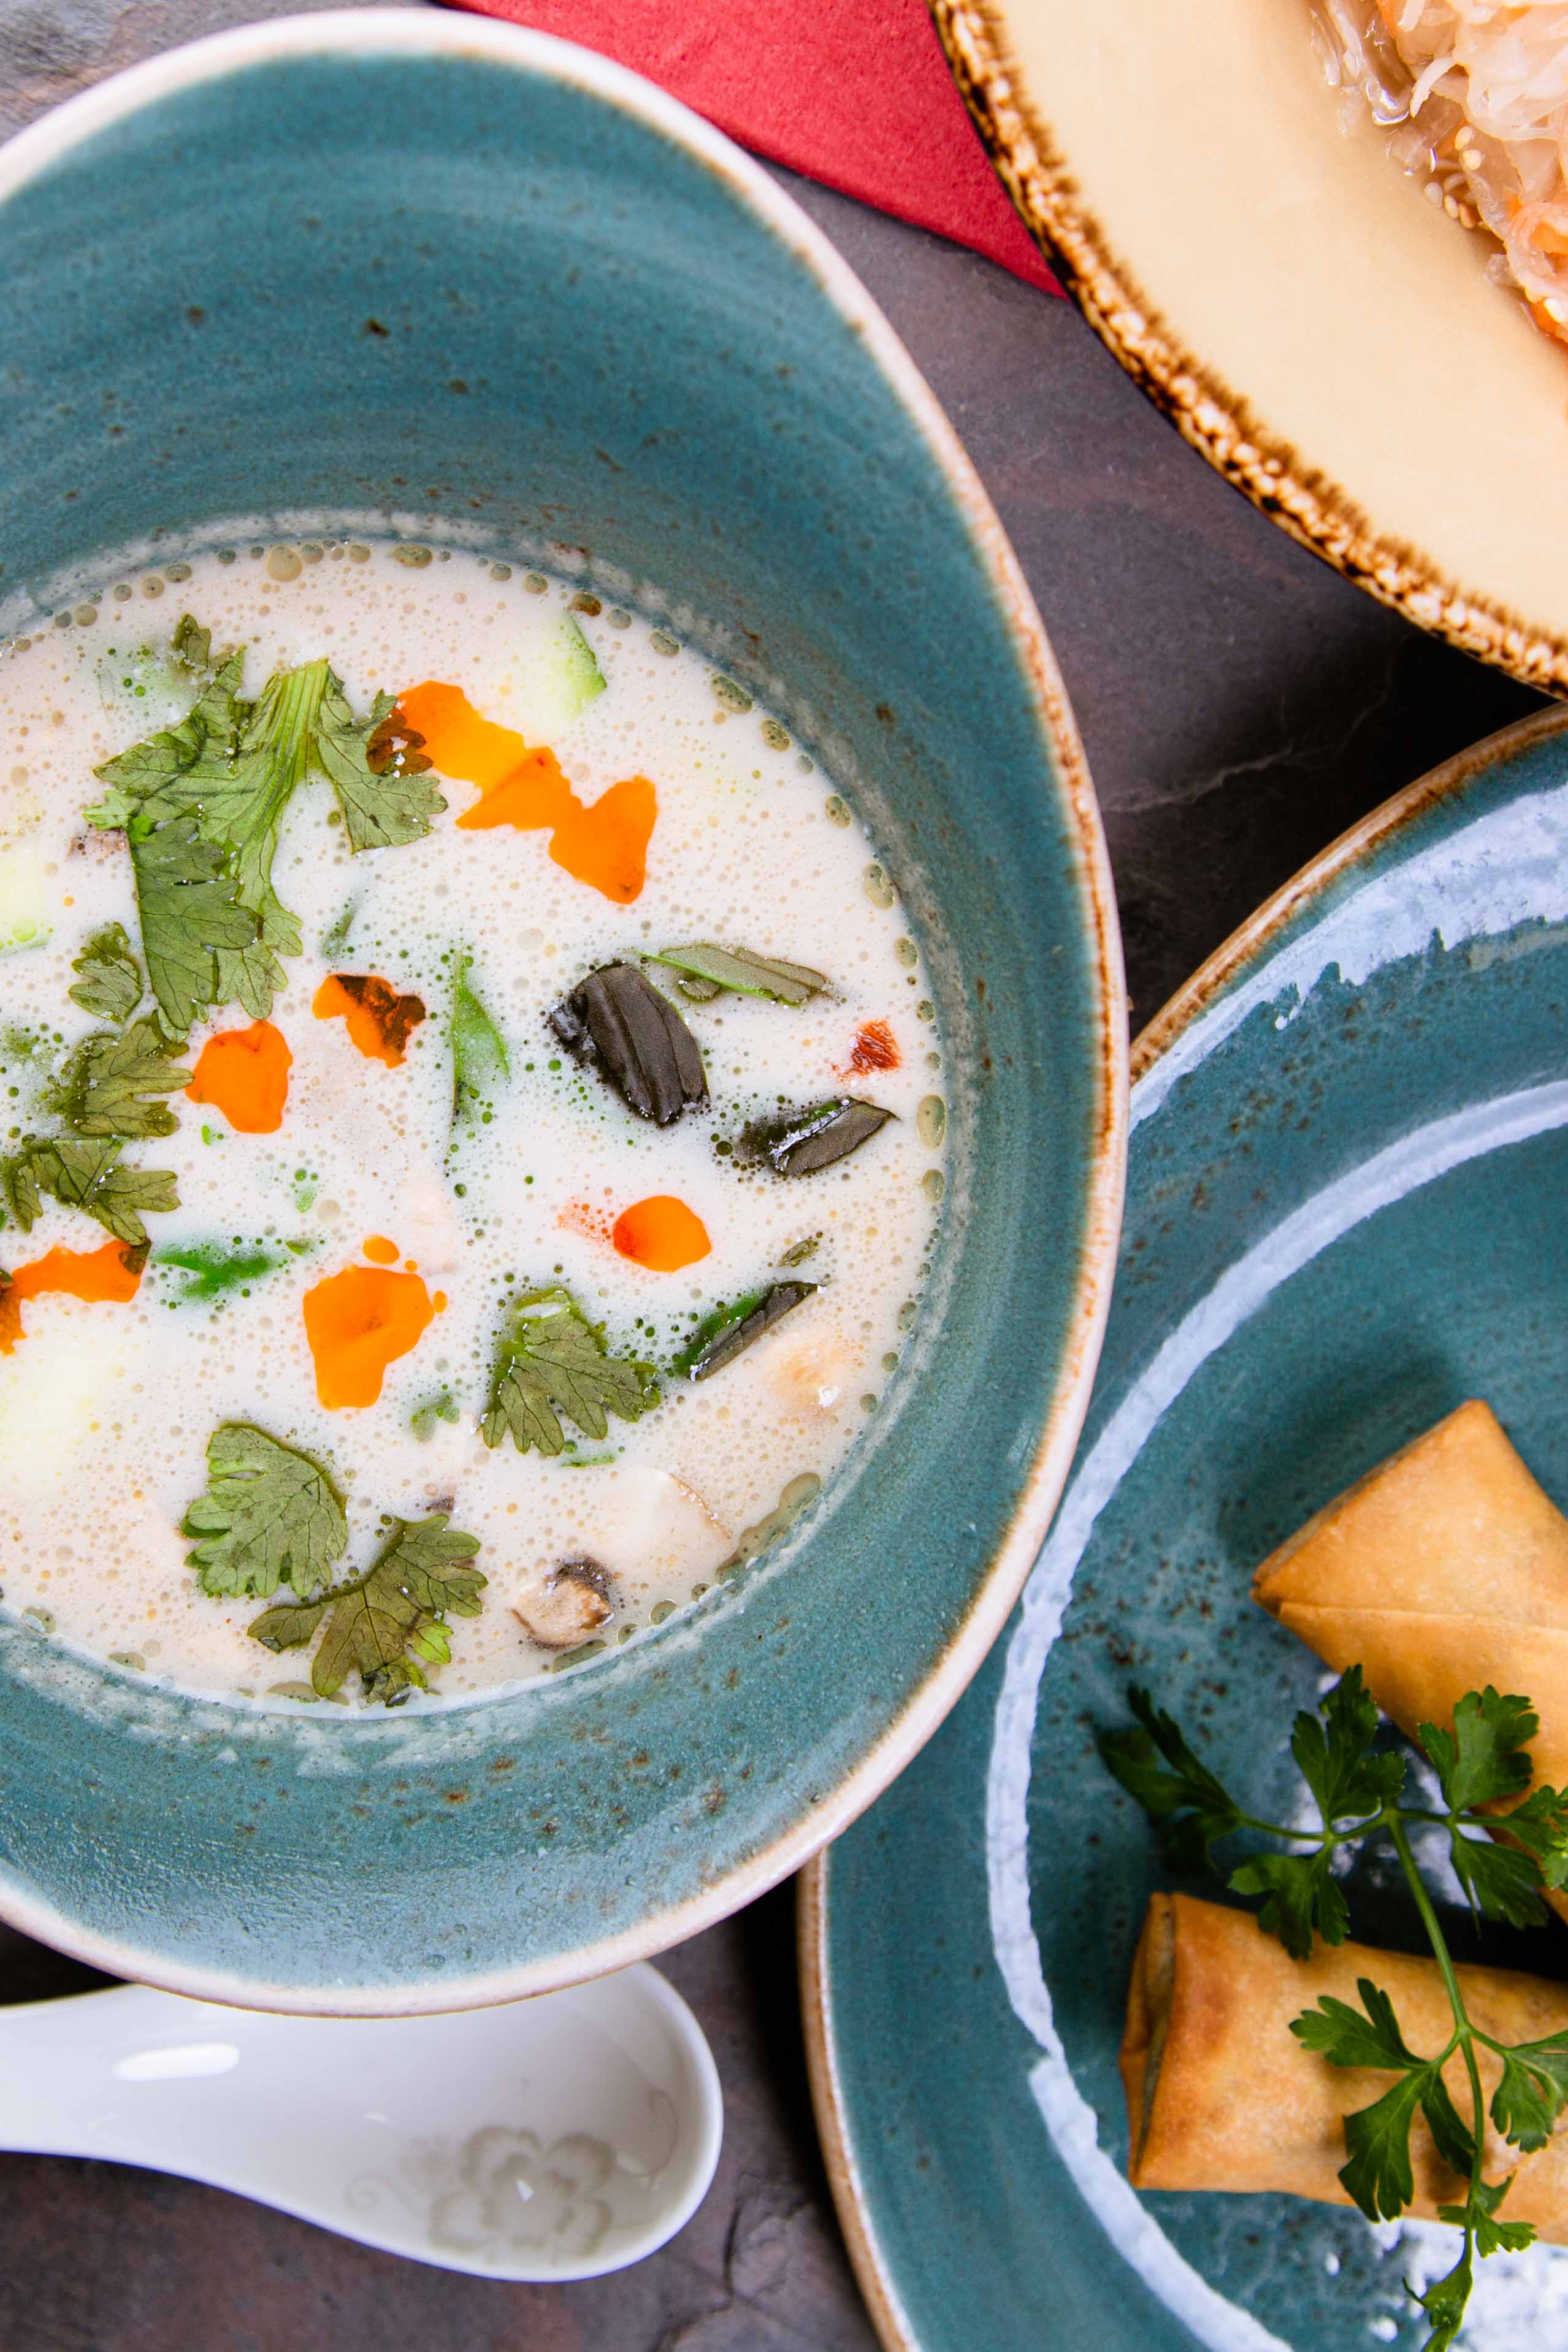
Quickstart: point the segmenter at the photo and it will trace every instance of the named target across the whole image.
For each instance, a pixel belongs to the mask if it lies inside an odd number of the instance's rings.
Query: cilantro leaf
[[[1535,2042],[1515,2045],[1502,2053],[1502,2074],[1490,2105],[1493,2120],[1504,2137],[1529,2154],[1545,2146],[1568,2100],[1568,2032]]]
[[[318,719],[317,761],[333,788],[352,851],[402,845],[428,835],[431,819],[448,805],[443,794],[423,778],[433,763],[415,748],[393,748],[386,723],[396,708],[392,697],[379,694],[366,721],[355,721],[338,679],[329,670]]]
[[[311,1685],[321,1697],[333,1697],[350,1671],[358,1668],[367,1696],[391,1706],[402,1702],[411,1688],[427,1686],[423,1665],[447,1662],[451,1646],[444,1615],[476,1616],[483,1606],[478,1596],[488,1580],[466,1564],[479,1551],[478,1538],[449,1528],[444,1514],[416,1522],[393,1521],[393,1535],[365,1574],[304,1604],[287,1603],[267,1612],[248,1628],[252,1636],[277,1652],[307,1644],[325,1620],[326,1631],[312,1666]]]
[[[1359,1978],[1356,1985],[1365,2015],[1334,1997],[1323,1995],[1317,2005],[1291,2021],[1290,2030],[1302,2043],[1339,2067],[1394,2071],[1417,2067],[1425,2063],[1406,2047],[1389,1996],[1367,1978]]]
[[[1437,2154],[1449,2168],[1461,2176],[1469,2174],[1475,2162],[1476,2146],[1473,2135],[1456,2111],[1438,2064],[1428,2065],[1424,2077],[1420,2101]]]
[[[51,1106],[78,1135],[127,1139],[166,1136],[176,1130],[177,1119],[165,1103],[145,1098],[183,1091],[191,1082],[192,1072],[173,1062],[157,1021],[147,1017],[118,1034],[101,1031],[87,1038],[76,1050],[54,1092]]]
[[[136,1247],[149,1241],[142,1214],[172,1211],[179,1206],[175,1178],[171,1171],[148,1171],[117,1165],[122,1147],[119,1139],[92,1140],[62,1139],[31,1140],[0,1166],[0,1190],[8,1212],[26,1233],[41,1214],[41,1194],[49,1193],[66,1206],[78,1208],[99,1223],[116,1238]]]
[[[24,1234],[28,1233],[42,1213],[42,1202],[37,1173],[33,1165],[30,1147],[0,1160],[0,1197],[9,1220],[19,1225]]]
[[[1244,1816],[1227,1791],[1189,1747],[1173,1717],[1155,1709],[1148,1691],[1134,1686],[1128,1691],[1129,1705],[1138,1719],[1138,1727],[1100,1735],[1102,1759],[1123,1787],[1162,1828],[1168,1853],[1173,1843],[1180,1862],[1200,1864],[1211,1846],[1239,1828]]]
[[[1326,1845],[1312,1855],[1291,1855],[1270,1853],[1250,1857],[1232,1871],[1228,1884],[1234,1892],[1266,1896],[1257,1915],[1260,1930],[1276,1935],[1294,1958],[1311,1958],[1315,1929],[1330,1946],[1343,1944],[1349,1930],[1349,1915],[1343,1894],[1332,1874],[1333,1848]]]
[[[1353,1664],[1322,1703],[1320,1713],[1302,1711],[1296,1717],[1291,1742],[1292,1754],[1321,1810],[1325,1827],[1342,1820],[1369,1816],[1397,1798],[1405,1778],[1405,1760],[1394,1752],[1378,1756],[1370,1752],[1381,1721],[1378,1707],[1365,1689],[1361,1666]]]
[[[172,1037],[185,1038],[193,1025],[220,1003],[215,961],[218,951],[242,952],[256,940],[256,921],[237,902],[238,883],[228,871],[225,850],[206,837],[196,816],[185,815],[155,824],[137,811],[127,823],[143,951],[162,1024]]]
[[[325,1469],[305,1454],[281,1444],[250,1423],[225,1423],[214,1431],[207,1446],[208,1486],[186,1511],[181,1532],[199,1538],[186,1563],[197,1570],[204,1590],[212,1594],[253,1592],[265,1598],[287,1580],[303,1601],[325,1583],[348,1541],[343,1499]]]
[[[141,1000],[144,986],[142,973],[123,928],[114,921],[90,936],[71,967],[83,977],[67,992],[71,1000],[94,1017],[120,1024],[128,1019]]]
[[[1463,2251],[1453,2270],[1416,2298],[1433,2326],[1423,2352],[1449,2352],[1461,2327],[1473,2283],[1472,2242],[1468,2235]],[[1440,2206],[1437,2218],[1464,2227],[1466,2208]]]
[[[1532,1854],[1496,1843],[1488,1836],[1468,1837],[1455,1825],[1450,1832],[1451,1861],[1474,1913],[1521,1928],[1544,1923],[1549,1915],[1537,1890],[1542,1881],[1539,1867]]]
[[[531,1291],[517,1300],[497,1351],[489,1402],[481,1425],[485,1444],[494,1450],[509,1433],[519,1452],[536,1449],[549,1457],[561,1454],[565,1444],[561,1415],[596,1441],[608,1434],[608,1414],[633,1422],[660,1401],[654,1368],[635,1359],[614,1359],[607,1354],[601,1329],[587,1321],[568,1291],[558,1286]]]
[[[1468,1692],[1455,1706],[1451,1734],[1426,1722],[1418,1726],[1417,1739],[1437,1774],[1447,1810],[1463,1811],[1523,1792],[1531,1776],[1527,1747],[1539,1730],[1539,1719],[1527,1699],[1518,1696],[1501,1696],[1490,1685],[1483,1693]]]
[[[334,787],[352,848],[389,845],[420,837],[444,801],[412,772],[418,754],[401,755],[396,773],[379,774],[367,742],[391,707],[383,696],[367,722],[355,721],[338,679],[324,659],[275,673],[254,705],[242,699],[243,652],[235,652],[212,670],[208,636],[186,615],[176,633],[175,648],[185,667],[206,674],[203,690],[187,718],[104,763],[96,772],[110,789],[89,817],[96,825],[124,827],[131,846],[148,977],[170,1034],[183,1038],[204,1012],[236,1001],[255,1020],[267,1018],[285,976],[280,958],[299,954],[303,943],[298,920],[278,898],[271,879],[280,825],[295,787],[313,770],[324,772]]]

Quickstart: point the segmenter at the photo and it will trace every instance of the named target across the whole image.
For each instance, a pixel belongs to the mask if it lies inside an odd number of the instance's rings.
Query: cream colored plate
[[[1375,128],[1344,131],[1312,47],[1304,0],[931,0],[949,58],[1004,183],[1094,327],[1186,437],[1283,527],[1406,616],[1538,686],[1568,692],[1568,352],[1550,341],[1484,273],[1486,247],[1438,211],[1387,156]]]

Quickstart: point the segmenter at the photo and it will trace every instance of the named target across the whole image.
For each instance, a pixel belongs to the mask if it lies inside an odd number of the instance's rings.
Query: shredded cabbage
[[[1499,242],[1493,273],[1521,293],[1540,327],[1568,342],[1568,4],[1549,0],[1317,0],[1315,10],[1325,66],[1332,82],[1391,131],[1390,147],[1404,168],[1425,180],[1427,195],[1468,228],[1482,228]]]

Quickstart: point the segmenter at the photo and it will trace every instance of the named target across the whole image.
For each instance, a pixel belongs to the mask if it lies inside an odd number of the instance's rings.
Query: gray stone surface
[[[1438,760],[1537,706],[1537,698],[1423,637],[1294,546],[1221,484],[1142,400],[1072,311],[969,256],[780,173],[879,299],[956,423],[997,503],[1032,584],[1077,711],[1108,824],[1138,1024],[1263,896],[1355,818]],[[120,2167],[0,2157],[0,2352],[355,2352],[382,2342],[485,2352],[862,2352],[873,2344],[840,2245],[815,2145],[800,2042],[789,1890],[783,1889],[669,1956],[664,1964],[712,2037],[727,2095],[727,2144],[716,2185],[700,2214],[664,2252],[620,2278],[550,2289],[494,2285],[380,2256],[218,2192]],[[0,0],[0,134],[110,71],[203,32],[281,12],[253,0]],[[35,1999],[90,1984],[87,1971],[0,1929],[0,2001]]]

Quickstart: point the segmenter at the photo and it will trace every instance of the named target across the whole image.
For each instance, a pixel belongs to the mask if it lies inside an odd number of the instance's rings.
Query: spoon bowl
[[[622,2268],[661,2247],[697,2210],[714,2176],[722,2136],[722,2102],[715,2063],[701,2030],[685,2003],[651,1965],[640,1964],[580,1986],[494,2009],[385,2020],[289,2017],[211,2004],[132,1985],[0,2011],[0,2148],[120,2160],[212,2183],[386,2251],[488,2278],[529,2282],[582,2279]]]

